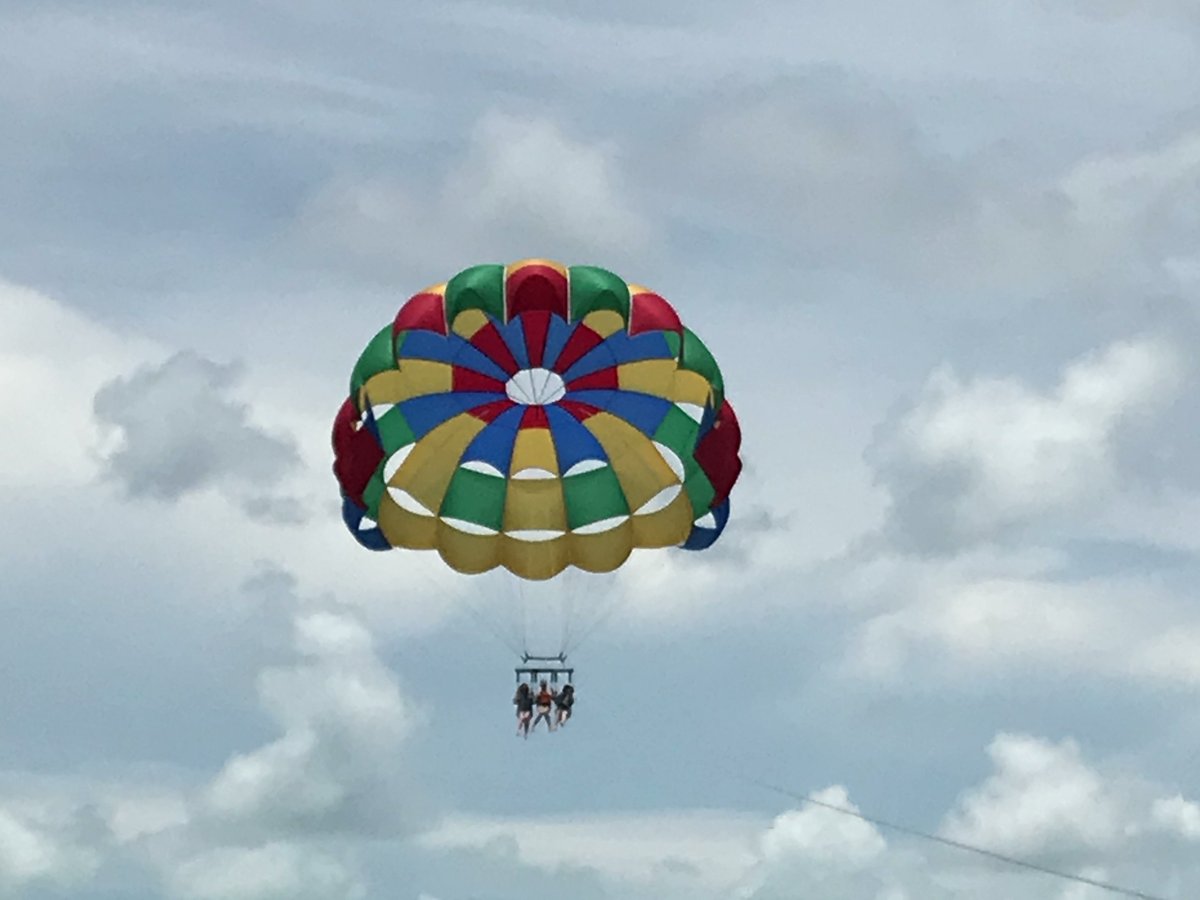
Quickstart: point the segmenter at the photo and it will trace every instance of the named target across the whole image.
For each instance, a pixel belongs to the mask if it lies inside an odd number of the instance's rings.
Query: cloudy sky
[[[1101,890],[1012,869],[802,804],[755,780],[1048,866],[1175,900],[1200,896],[1200,367],[1200,15],[1193,0],[953,0],[701,3],[220,0],[204,4],[0,0],[0,898],[96,900],[784,900],[1098,900]],[[578,650],[579,715],[562,734],[514,738],[507,628],[521,599],[504,578],[458,579],[425,554],[367,554],[343,532],[328,433],[358,352],[408,295],[469,265],[535,256],[605,266],[668,297],[718,356],[746,437],[731,526],[711,554],[637,554],[616,580],[576,579],[575,614],[613,612]]]

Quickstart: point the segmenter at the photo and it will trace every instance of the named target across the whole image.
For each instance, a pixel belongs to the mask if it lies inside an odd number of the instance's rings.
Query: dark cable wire
[[[793,799],[867,822],[873,825],[946,846],[955,849],[972,853],[1009,865],[1093,887],[1137,900],[1167,900],[1165,898],[1080,875],[1066,872],[969,844],[876,818],[848,808],[820,800],[812,796],[798,793],[761,781],[743,776],[736,776],[758,787],[775,792]]]
[[[759,788],[776,793],[794,800],[866,822],[872,825],[957,850],[977,855],[993,861],[1067,881],[1088,886],[1135,900],[1168,900],[1168,898],[1078,874],[1067,872],[1023,859],[879,818],[805,794],[790,790],[762,780],[747,776],[730,767],[731,760],[722,765],[701,766],[710,769],[713,775],[720,774]],[[623,742],[614,741],[614,735],[608,735],[608,741],[615,747],[623,746]]]

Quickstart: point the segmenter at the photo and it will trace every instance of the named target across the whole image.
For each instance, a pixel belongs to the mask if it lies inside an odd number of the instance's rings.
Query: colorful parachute
[[[662,297],[600,268],[529,259],[510,265],[478,265],[410,298],[361,353],[333,428],[334,470],[341,487],[345,524],[365,548],[435,549],[452,569],[475,574],[501,566],[526,579],[549,579],[570,565],[595,573],[619,568],[634,548],[706,549],[719,537],[729,517],[729,493],[740,472],[740,430],[714,357]]]

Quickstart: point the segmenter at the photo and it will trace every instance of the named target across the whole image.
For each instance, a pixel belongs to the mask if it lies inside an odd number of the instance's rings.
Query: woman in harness
[[[545,719],[548,731],[553,731],[555,727],[551,715],[551,707],[556,695],[548,686],[545,679],[540,681],[539,690],[536,696],[536,701],[538,713],[532,724],[532,729],[536,730],[537,723]]]
[[[569,720],[575,698],[573,685],[567,683],[554,699],[558,710],[557,722],[559,727],[563,726]]]
[[[523,735],[527,738],[529,732],[534,703],[532,692],[529,683],[521,683],[517,689],[513,702],[516,707],[518,725],[517,730],[517,736]]]

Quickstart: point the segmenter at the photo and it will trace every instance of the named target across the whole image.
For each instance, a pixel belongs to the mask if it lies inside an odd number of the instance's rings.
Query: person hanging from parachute
[[[534,706],[534,700],[531,688],[528,683],[522,683],[518,685],[513,701],[516,711],[518,724],[517,735],[528,737]]]
[[[557,709],[557,727],[563,727],[570,718],[575,699],[574,692],[574,686],[568,682],[558,693],[555,698],[555,702]]]
[[[365,347],[352,371],[349,394],[335,417],[332,439],[344,524],[361,545],[371,550],[434,550],[452,570],[472,576],[502,568],[519,581],[544,582],[571,568],[587,573],[614,573],[636,549],[704,551],[718,541],[730,517],[729,495],[741,471],[740,429],[714,356],[663,297],[601,268],[527,259],[508,265],[477,265],[412,296]]]
[[[540,683],[536,698],[537,714],[532,723],[531,730],[536,731],[537,724],[541,721],[545,720],[548,732],[554,732],[555,724],[551,714],[552,707],[557,695],[548,685],[544,678]]]

